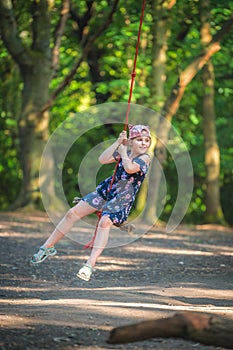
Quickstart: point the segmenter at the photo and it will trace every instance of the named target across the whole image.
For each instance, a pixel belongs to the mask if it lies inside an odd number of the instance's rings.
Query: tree
[[[169,27],[168,23],[169,13],[175,1],[167,1],[161,2],[156,0],[151,2],[152,26],[152,46],[151,50],[152,62],[152,72],[148,79],[148,83],[150,94],[149,104],[153,106],[158,114],[164,102],[164,86],[166,71],[167,43],[169,32]],[[157,203],[154,199],[158,197],[158,192],[161,174],[155,171],[158,165],[156,157],[153,157],[150,168],[150,178],[149,182],[152,184],[154,190],[148,192],[148,197],[146,200],[147,191],[147,187],[144,183],[139,195],[139,199],[137,202],[137,211],[141,211],[144,207],[145,199],[147,204],[146,209],[143,216],[144,220],[150,223],[154,221],[154,217],[157,216]],[[157,126],[155,121],[152,122],[154,131],[156,131]]]
[[[52,72],[51,71],[50,28],[50,10],[47,1],[33,2],[31,10],[35,14],[32,25],[32,40],[31,47],[26,49],[18,31],[17,24],[13,12],[13,6],[11,1],[0,1],[1,19],[1,31],[3,40],[8,50],[19,67],[23,82],[22,101],[22,105],[19,123],[20,147],[20,152],[23,174],[23,182],[20,194],[16,205],[24,205],[30,201],[37,202],[39,189],[38,182],[38,172],[41,153],[48,138],[48,131],[49,115],[47,111],[42,114],[38,113],[41,103],[45,103],[49,95],[49,84]]]
[[[94,42],[110,24],[119,0],[114,1],[108,15],[95,33],[90,33],[86,35],[82,48],[82,53],[60,85],[51,94],[49,88],[59,63],[59,52],[61,40],[70,11],[70,0],[63,0],[58,20],[52,18],[53,11],[58,9],[49,0],[33,1],[29,4],[25,4],[24,2],[14,3],[10,0],[0,0],[0,28],[3,41],[7,49],[19,67],[23,83],[22,100],[22,105],[19,120],[20,156],[22,166],[23,176],[23,180],[20,193],[14,204],[14,208],[25,206],[34,208],[40,201],[39,182],[39,169],[42,152],[49,136],[49,124],[50,120],[49,109],[55,99],[71,81],[81,63],[87,56],[91,49]],[[82,17],[76,16],[84,25],[80,30],[80,36],[92,16],[90,10],[94,5],[94,1],[87,2],[87,8]],[[48,160],[48,166],[50,177],[47,188],[51,196],[54,196],[53,171],[53,154]],[[31,27],[23,28],[20,19],[20,15],[16,20],[16,13],[24,7],[24,16],[27,16],[27,23],[31,23]],[[26,30],[29,38],[23,40],[23,34]],[[54,37],[51,36],[52,28],[54,32]]]
[[[202,70],[203,90],[204,88],[203,97],[203,127],[204,137],[205,157],[206,179],[206,189],[205,200],[206,208],[204,218],[205,222],[210,223],[224,223],[224,219],[220,201],[220,183],[219,179],[220,175],[220,153],[216,135],[215,118],[214,93],[214,68],[211,59],[204,65]],[[201,40],[204,50],[206,49],[211,41],[212,37],[210,30],[209,7],[209,0],[200,0],[200,7],[201,31]]]
[[[233,13],[225,23],[223,23],[222,27],[214,36],[206,49],[196,57],[192,59],[192,62],[180,73],[178,78],[176,82],[173,86],[170,94],[166,100],[160,112],[161,116],[159,124],[156,133],[157,139],[155,151],[154,153],[161,164],[161,167],[157,166],[155,169],[156,174],[153,174],[154,178],[160,179],[161,177],[162,167],[166,159],[166,147],[168,139],[168,135],[170,130],[169,124],[179,108],[180,102],[184,94],[186,88],[196,75],[200,71],[213,55],[221,49],[221,45],[220,44],[223,37],[231,30],[233,23]],[[146,220],[151,222],[155,222],[157,218],[156,212],[150,214],[147,211],[145,212]],[[153,191],[151,194],[151,203],[157,203],[157,191]],[[159,186],[159,182],[156,183],[150,182],[151,187],[154,188]]]

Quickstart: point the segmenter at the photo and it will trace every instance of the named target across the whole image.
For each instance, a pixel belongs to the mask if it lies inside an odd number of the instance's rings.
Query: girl
[[[49,256],[54,256],[57,252],[54,245],[69,232],[75,222],[92,213],[101,210],[102,214],[98,224],[96,235],[89,259],[80,269],[76,276],[88,282],[94,270],[97,259],[103,251],[107,243],[110,229],[113,224],[119,225],[126,221],[135,199],[135,197],[144,179],[149,167],[150,161],[150,156],[146,153],[151,143],[151,135],[148,127],[143,125],[129,125],[129,140],[127,140],[127,135],[126,131],[122,131],[117,140],[100,155],[99,160],[101,164],[106,164],[115,162],[119,159],[119,163],[114,177],[110,176],[98,185],[95,191],[85,196],[73,207],[69,210],[43,245],[39,249],[39,250],[30,260],[30,265],[36,265],[42,262]]]

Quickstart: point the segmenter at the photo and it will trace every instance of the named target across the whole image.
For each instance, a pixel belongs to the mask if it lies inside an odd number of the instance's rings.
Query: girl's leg
[[[96,210],[95,208],[91,206],[87,203],[83,201],[80,201],[80,202],[70,209],[68,211],[64,217],[56,227],[55,229],[46,241],[43,246],[44,248],[48,248],[52,247],[70,231],[75,222],[88,215],[95,212]]]
[[[103,216],[100,220],[100,221],[98,225],[96,237],[94,243],[94,245],[92,249],[91,254],[88,260],[87,259],[87,263],[93,267],[94,267],[99,256],[100,256],[104,249],[108,241],[109,233],[110,229],[113,224],[111,220],[106,216]]]

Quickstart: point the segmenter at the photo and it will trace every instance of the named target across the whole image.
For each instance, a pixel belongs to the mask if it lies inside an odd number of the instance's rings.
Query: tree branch
[[[228,20],[226,20],[223,24],[221,29],[213,36],[212,43],[216,42],[220,42],[222,40],[223,36],[230,32],[231,29],[233,24],[233,13],[232,13]]]
[[[114,14],[117,8],[117,7],[119,0],[114,0],[114,2],[111,11],[110,11],[106,20],[100,28],[87,40],[86,44],[83,49],[82,54],[69,73],[64,79],[61,83],[53,92],[49,100],[42,108],[40,112],[41,114],[43,113],[52,106],[53,102],[59,94],[63,91],[65,87],[69,85],[77,70],[86,57],[88,53],[91,49],[93,44],[98,37],[104,32],[111,22]]]
[[[2,39],[5,45],[9,52],[20,67],[25,66],[30,66],[32,63],[29,55],[28,55],[27,51],[23,45],[18,33],[18,29],[13,12],[13,6],[11,0],[0,0],[0,23],[1,33]]]
[[[32,0],[31,11],[31,15],[33,19],[32,24],[32,32],[33,36],[32,45],[32,49],[37,52],[41,52],[49,57],[50,57],[50,22],[50,13],[48,5],[48,0],[44,0],[38,1],[34,0],[33,2]]]
[[[88,1],[86,5],[87,6],[87,10],[86,11],[82,17],[79,17],[73,7],[71,7],[70,14],[71,14],[71,18],[78,24],[79,30],[79,39],[83,42],[84,42],[83,35],[84,29],[87,25],[92,16],[94,1],[94,0],[90,1]]]
[[[168,3],[167,9],[170,10],[171,10],[174,5],[175,7],[176,1],[177,0],[170,0]]]
[[[223,25],[221,29],[216,34],[213,38],[205,52],[204,52],[193,60],[189,66],[181,73],[176,83],[173,87],[170,95],[166,101],[163,108],[162,113],[166,118],[166,119],[171,120],[173,115],[178,111],[179,105],[181,99],[187,86],[192,80],[196,74],[200,71],[213,55],[221,49],[220,42],[224,35],[226,35],[231,30],[233,23],[233,13],[229,18]]]
[[[113,329],[110,333],[108,343],[113,344],[125,343],[139,341],[154,338],[181,338],[187,340],[199,342],[208,345],[220,346],[226,348],[233,349],[233,335],[232,333],[233,321],[219,316],[190,312],[183,312],[167,318],[157,319],[119,327]]]
[[[69,19],[70,5],[70,0],[63,0],[62,3],[62,8],[59,22],[55,32],[55,38],[53,51],[52,70],[55,71],[57,69],[59,61],[59,53],[61,42],[62,36],[64,32],[65,27],[68,17]]]

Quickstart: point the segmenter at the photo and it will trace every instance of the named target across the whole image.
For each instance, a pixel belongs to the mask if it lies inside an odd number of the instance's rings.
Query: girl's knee
[[[66,214],[66,219],[70,221],[76,221],[78,218],[75,212],[74,207],[72,208],[70,208]]]
[[[112,226],[112,222],[109,218],[108,216],[102,216],[100,220],[99,225],[101,228],[110,228]]]

